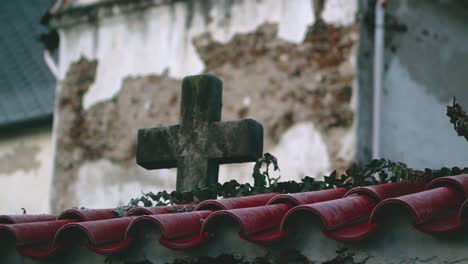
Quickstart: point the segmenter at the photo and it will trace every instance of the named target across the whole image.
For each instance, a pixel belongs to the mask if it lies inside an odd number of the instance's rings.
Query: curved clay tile
[[[436,188],[417,193],[407,195],[389,199],[387,199],[377,205],[371,217],[371,222],[378,224],[380,218],[384,216],[388,206],[400,206],[408,210],[413,215],[415,228],[427,233],[447,233],[459,229],[463,223],[459,221],[458,215],[459,210],[464,199],[463,195],[456,188],[450,187],[439,187]]]
[[[304,212],[310,212],[320,217],[324,224],[324,228],[327,230],[332,230],[349,225],[358,221],[367,219],[370,215],[376,203],[373,199],[363,195],[356,195],[334,200],[327,201],[311,204],[303,205],[295,207],[287,213],[283,222],[282,223],[283,231],[285,228],[289,217],[294,214],[301,211]]]
[[[164,236],[163,235],[160,239],[160,243],[166,247],[168,248],[175,249],[185,249],[194,247],[201,244],[207,240],[207,236],[206,234],[202,234],[200,235],[192,236],[177,238],[179,239],[168,239]]]
[[[61,227],[57,232],[54,238],[54,244],[61,244],[61,242],[71,239],[74,237],[72,233],[77,231],[85,235],[88,241],[85,245],[86,247],[96,253],[107,255],[117,253],[119,253],[131,245],[131,238],[127,239],[125,237],[127,228],[135,217],[121,217],[123,218],[118,218],[94,221],[80,222],[69,223]]]
[[[155,214],[164,214],[173,213],[185,207],[190,207],[194,205],[192,204],[182,204],[184,205],[168,206],[162,206],[142,207],[136,207],[131,209],[127,212],[126,216],[150,215]]]
[[[468,216],[468,199],[465,199],[465,200],[461,206],[461,208],[460,208],[458,216],[460,220],[464,221]]]
[[[0,215],[0,224],[16,224],[23,223],[36,222],[51,221],[55,220],[57,216],[53,215],[44,214],[36,215],[30,215],[24,214],[22,215]]]
[[[72,222],[75,220],[56,220],[54,221],[48,221],[28,223],[14,224],[4,225],[0,226],[0,238],[7,236],[14,238],[18,251],[22,254],[30,257],[39,258],[43,258],[48,257],[58,252],[59,246],[52,246],[51,243],[57,231],[64,225]]]
[[[275,204],[273,205],[268,205],[256,207],[227,210],[223,210],[215,212],[208,217],[203,224],[202,230],[202,234],[207,234],[212,226],[214,226],[221,218],[226,216],[235,220],[239,223],[241,230],[240,234],[242,238],[254,242],[265,244],[279,240],[285,236],[285,232],[278,230],[284,215],[292,208],[292,205],[286,204]]]
[[[376,204],[375,200],[365,195],[355,195],[344,198],[299,206],[293,208],[285,215],[281,224],[281,230],[286,232],[293,216],[300,212],[303,212],[319,216],[323,223],[323,231],[325,235],[338,240],[358,240],[363,238],[372,231],[371,227],[365,224],[372,211]]]
[[[345,196],[349,196],[353,194],[363,194],[368,195],[372,197],[377,201],[381,201],[388,198],[396,197],[417,192],[423,191],[426,185],[421,182],[415,183],[404,181],[402,182],[390,183],[386,184],[382,184],[370,186],[360,187],[354,188],[347,192]]]
[[[45,259],[50,257],[54,255],[58,252],[60,251],[61,247],[58,245],[48,246],[50,245],[35,245],[33,246],[18,246],[17,249],[19,253],[25,256],[37,259]]]
[[[170,214],[148,215],[138,217],[131,222],[126,231],[126,239],[132,237],[138,226],[144,223],[149,223],[157,225],[161,229],[163,234],[160,239],[161,244],[169,248],[178,249],[193,247],[205,241],[206,237],[205,235],[199,235],[202,227],[202,221],[208,217],[213,212],[205,210],[206,211],[198,211],[178,213]]]
[[[117,213],[112,209],[68,209],[70,210],[63,211],[57,218],[58,220],[69,219],[74,219],[80,221],[92,221],[99,220],[110,219],[118,217]]]
[[[376,224],[368,221],[361,222],[355,223],[351,225],[342,227],[334,230],[323,230],[324,234],[336,240],[341,241],[359,241],[364,239],[370,236],[376,229]]]
[[[37,222],[31,223],[14,224],[8,225],[4,225],[0,226],[0,234],[10,234],[15,238],[15,242],[17,246],[36,244],[43,243],[47,243],[51,241],[54,237],[56,232],[64,225],[73,221],[74,220],[58,220],[56,221]]]
[[[161,207],[157,206],[155,207],[136,207],[129,210],[126,214],[126,216],[139,216],[143,215],[162,214],[171,213],[171,209],[164,206]]]
[[[443,177],[436,179],[432,181],[428,184],[426,190],[431,189],[443,186],[455,187],[456,188],[460,191],[466,196],[468,195],[468,174],[464,174],[464,175],[451,176]]]
[[[207,200],[199,204],[195,209],[196,211],[203,210],[225,210],[241,208],[254,207],[266,205],[270,199],[279,194],[277,193],[267,193],[269,194],[264,194],[248,196],[243,197],[227,198],[216,200]]]
[[[342,198],[349,189],[347,188],[337,188],[335,189],[324,190],[316,191],[288,194],[281,194],[274,197],[267,203],[269,204],[288,203],[294,205],[309,204],[313,203]]]
[[[97,246],[95,246],[89,243],[86,243],[85,246],[86,248],[95,253],[103,255],[109,255],[118,254],[124,251],[129,248],[132,244],[134,239],[130,238],[129,239],[123,240],[119,242]]]

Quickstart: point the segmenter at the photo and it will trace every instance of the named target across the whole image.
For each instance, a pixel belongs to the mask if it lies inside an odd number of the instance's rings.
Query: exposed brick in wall
[[[77,170],[83,160],[86,159],[85,151],[81,144],[85,125],[84,118],[84,111],[82,105],[82,98],[93,82],[95,78],[97,62],[87,60],[83,58],[71,65],[68,71],[66,79],[62,82],[60,91],[58,95],[58,115],[56,115],[59,125],[56,129],[57,137],[56,154],[54,166],[55,167],[53,181],[54,190],[52,192],[51,206],[53,211],[57,211],[61,208],[68,207],[76,202],[73,190],[73,184],[76,180],[77,174]]]
[[[214,41],[210,35],[202,35],[194,39],[195,46],[206,66],[206,72],[214,73],[224,81],[223,108],[223,121],[249,117],[259,120],[265,127],[265,150],[273,148],[283,133],[295,123],[313,122],[320,131],[327,145],[333,168],[345,168],[355,157],[349,157],[345,160],[336,155],[341,149],[340,139],[351,131],[355,116],[351,101],[354,92],[353,85],[355,72],[352,63],[352,51],[356,44],[357,26],[337,27],[320,23],[311,27],[303,43],[295,44],[277,38],[277,25],[265,23],[254,32],[235,36],[232,40],[224,44]],[[96,104],[86,111],[82,107],[82,98],[95,79],[97,61],[82,59],[70,66],[59,95],[57,141],[57,151],[54,180],[55,189],[52,200],[52,210],[57,211],[74,206],[81,206],[74,186],[80,166],[86,161],[104,159],[126,166],[134,166],[137,128],[174,124],[178,123],[180,102],[179,95],[181,82],[166,75],[129,77],[125,80],[119,92],[113,99]]]
[[[354,114],[350,102],[353,91],[354,70],[346,63],[355,44],[356,27],[335,27],[323,24],[318,24],[311,27],[303,43],[299,44],[293,44],[277,38],[277,26],[270,24],[264,24],[256,32],[236,36],[227,44],[214,42],[208,34],[195,39],[195,44],[206,65],[206,71],[211,72],[220,77],[224,82],[224,119],[234,119],[253,116],[265,126],[265,138],[267,148],[275,144],[284,131],[296,122],[312,121],[326,136],[335,130],[346,129],[350,128],[354,120]],[[242,104],[243,98],[249,96],[252,103],[248,107]],[[335,143],[329,142],[330,147]]]
[[[87,111],[82,110],[82,96],[87,91],[94,80],[97,62],[83,59],[71,65],[64,82],[59,97],[59,123],[56,165],[54,184],[59,187],[56,188],[55,197],[52,202],[53,210],[79,205],[74,187],[79,167],[85,162],[104,158],[116,163],[120,163],[129,166],[135,166],[136,136],[136,129],[142,127],[175,124],[178,120],[179,91],[180,81],[162,76],[150,76],[138,78],[128,78],[124,82],[121,92],[111,100],[97,104]]]

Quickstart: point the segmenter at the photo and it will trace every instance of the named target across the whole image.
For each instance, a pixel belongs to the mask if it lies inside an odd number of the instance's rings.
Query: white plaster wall
[[[60,37],[59,66],[60,78],[64,77],[70,63],[77,60],[82,56],[99,61],[96,81],[84,98],[84,105],[86,109],[99,102],[111,98],[120,90],[122,81],[125,77],[139,75],[160,74],[169,69],[169,76],[178,78],[202,72],[204,66],[192,43],[193,37],[205,32],[210,32],[215,40],[227,43],[236,33],[245,33],[253,31],[262,23],[270,22],[279,24],[279,37],[292,42],[299,42],[303,40],[307,27],[315,21],[313,14],[313,8],[310,0],[262,0],[260,1],[234,1],[229,10],[229,19],[226,15],[226,8],[223,1],[214,2],[209,15],[212,22],[207,24],[200,6],[196,5],[191,21],[187,21],[190,17],[188,5],[182,2],[171,5],[164,5],[131,14],[104,18],[92,24],[85,24],[59,29]],[[353,23],[357,8],[357,0],[328,0],[324,9],[323,18],[326,22],[342,25],[348,25]]]
[[[148,171],[143,168],[135,166],[126,166],[113,163],[105,158],[97,161],[87,162],[81,166],[78,175],[78,180],[75,187],[75,191],[79,194],[79,206],[83,206],[89,208],[112,208],[118,205],[125,205],[133,198],[137,198],[143,192],[163,190],[175,190],[176,169],[168,169]]]
[[[2,189],[0,192],[0,214],[22,214],[21,208],[25,208],[28,214],[41,213],[45,213],[49,212],[49,208],[52,170],[52,133],[50,129],[46,129],[16,136],[0,137],[0,164],[2,164],[2,169],[0,169],[0,185]],[[25,152],[31,151],[30,154]]]
[[[276,154],[279,161],[283,160],[288,162],[284,164],[281,164],[281,170],[285,172],[281,177],[285,180],[294,180],[298,181],[306,176],[317,176],[318,179],[323,179],[322,175],[330,170],[330,163],[327,146],[320,132],[315,127],[313,123],[309,122],[305,123],[298,123],[286,131],[279,142],[272,152]]]
[[[211,22],[207,23],[199,2],[195,2],[194,11],[191,15],[187,3],[179,2],[172,5],[163,5],[129,14],[106,17],[93,23],[76,25],[71,27],[59,28],[60,39],[59,62],[60,79],[64,77],[70,64],[82,56],[98,60],[96,81],[85,95],[83,105],[87,109],[99,102],[110,99],[120,91],[122,80],[126,77],[153,74],[161,74],[167,70],[170,77],[180,78],[202,72],[204,66],[192,43],[194,37],[209,31],[215,40],[227,43],[235,34],[252,32],[260,25],[266,22],[277,23],[279,28],[279,37],[294,43],[303,41],[308,26],[315,22],[312,0],[260,0],[258,1],[234,1],[232,6],[227,10],[224,1],[212,1],[213,5],[209,15]],[[110,207],[125,203],[129,198],[138,196],[141,190],[170,190],[175,188],[175,170],[159,172],[137,171],[129,173],[124,167],[105,160],[95,162],[89,162],[81,167],[74,190],[79,194],[80,206],[103,207]],[[292,127],[281,138],[277,147],[264,150],[278,156],[282,170],[279,174],[283,180],[298,180],[304,176],[322,175],[330,171],[329,151],[322,136],[312,123],[303,123]],[[325,22],[348,26],[354,22],[357,9],[357,0],[328,0],[322,15]],[[220,166],[220,182],[235,179],[241,182],[252,182],[251,174],[252,164],[239,164]],[[343,142],[336,142],[344,147],[340,154],[349,158],[349,154],[353,155],[355,134],[353,128],[343,136]],[[149,175],[163,181],[142,183],[136,179],[134,175]]]

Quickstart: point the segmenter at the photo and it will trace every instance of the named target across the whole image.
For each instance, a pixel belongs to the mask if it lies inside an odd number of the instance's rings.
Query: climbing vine
[[[448,117],[449,115],[450,121],[453,125],[455,130],[459,136],[463,136],[468,142],[468,116],[461,106],[456,102],[456,97],[455,99],[454,97],[452,106],[447,106],[447,115]]]
[[[281,182],[279,177],[274,178],[270,174],[271,170],[276,171],[280,170],[277,158],[270,153],[266,153],[255,162],[252,174],[254,185],[247,183],[242,184],[234,180],[222,184],[218,183],[205,188],[196,188],[190,192],[176,191],[169,192],[165,191],[142,193],[141,197],[132,199],[127,206],[120,207],[115,210],[122,217],[130,208],[141,206],[165,206],[189,204],[183,208],[174,207],[174,212],[189,211],[193,210],[196,203],[209,199],[236,197],[275,192],[282,193],[294,193],[330,189],[340,187],[355,187],[402,181],[418,181],[427,182],[440,177],[468,173],[468,168],[461,168],[455,167],[449,168],[445,167],[436,170],[427,168],[423,170],[412,169],[402,162],[396,162],[386,159],[375,159],[364,165],[354,163],[343,173],[339,175],[336,170],[329,175],[324,176],[322,182],[306,175],[300,182],[290,181]],[[459,136],[464,136],[468,141],[468,117],[463,109],[454,99],[452,106],[447,106],[447,115]]]

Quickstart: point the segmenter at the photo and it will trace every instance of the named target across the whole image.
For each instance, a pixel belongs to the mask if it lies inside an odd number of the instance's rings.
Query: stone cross
[[[261,124],[251,119],[225,122],[221,122],[222,96],[222,81],[213,75],[203,74],[204,75],[189,76],[184,78],[182,83],[181,118],[180,124],[167,127],[160,127],[145,129],[139,129],[138,133],[137,154],[136,158],[139,165],[149,170],[156,169],[177,167],[177,190],[190,191],[195,187],[205,187],[218,182],[218,174],[219,164],[254,161],[263,155],[263,128]]]

